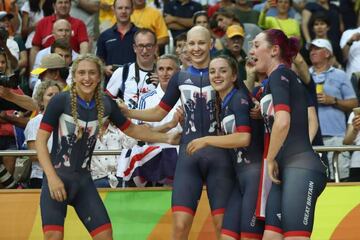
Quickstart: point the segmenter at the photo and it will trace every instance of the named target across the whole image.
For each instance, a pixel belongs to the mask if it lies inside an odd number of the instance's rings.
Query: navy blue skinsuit
[[[289,112],[291,120],[288,134],[276,158],[279,165],[281,185],[273,184],[269,196],[266,209],[266,229],[281,233],[285,236],[300,236],[309,237],[312,231],[314,215],[315,205],[317,198],[325,188],[326,182],[325,167],[313,150],[309,138],[307,108],[309,104],[308,99],[308,94],[302,82],[293,71],[283,66],[280,66],[270,74],[268,83],[265,87],[261,103],[261,109],[267,129],[271,133],[275,113],[280,110]]]
[[[97,138],[98,129],[97,112],[94,99],[89,104],[78,97],[77,102],[78,121],[83,130],[83,136],[77,141],[77,134],[76,125],[71,113],[70,91],[59,94],[53,97],[48,105],[41,123],[40,129],[53,133],[53,143],[51,153],[51,160],[57,174],[64,183],[67,194],[67,200],[63,202],[58,202],[50,197],[48,182],[46,176],[44,176],[40,202],[43,228],[44,232],[49,231],[63,231],[64,220],[66,215],[67,205],[72,205],[75,209],[79,217],[89,232],[93,236],[111,227],[110,219],[99,195],[93,183],[89,169],[92,155]],[[103,96],[104,108],[104,119],[108,118],[117,126],[124,131],[130,124],[129,120],[123,116],[116,104],[109,96]]]
[[[225,207],[233,187],[234,181],[234,170],[230,159],[229,152],[223,149],[214,147],[207,147],[200,150],[191,156],[186,153],[186,147],[189,142],[194,139],[210,135],[217,135],[217,129],[215,115],[215,91],[210,84],[208,77],[208,69],[197,69],[193,67],[189,67],[186,71],[182,71],[173,76],[161,101],[159,106],[168,111],[175,105],[180,97],[185,113],[185,118],[179,152],[179,156],[176,168],[172,197],[172,207],[173,211],[182,211],[191,214],[195,214],[196,208],[201,195],[203,184],[206,183],[208,196],[211,210],[213,214],[220,214],[224,213]]]
[[[221,116],[222,128],[225,134],[229,134],[237,132],[251,133],[251,142],[248,147],[228,150],[233,153],[233,164],[236,170],[237,180],[225,212],[222,230],[222,234],[230,236],[236,239],[242,238],[256,238],[261,239],[264,228],[264,222],[256,219],[255,212],[260,176],[263,147],[263,139],[264,129],[262,120],[255,120],[250,118],[249,112],[253,105],[252,101],[245,86],[238,90],[234,88],[224,99],[222,103]]]

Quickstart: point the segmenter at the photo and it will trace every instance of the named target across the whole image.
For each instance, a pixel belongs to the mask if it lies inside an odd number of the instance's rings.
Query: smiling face
[[[167,59],[159,59],[157,62],[156,67],[156,71],[159,79],[159,83],[164,91],[167,87],[168,83],[171,78],[179,69],[174,60],[173,60],[169,58]]]
[[[215,58],[210,62],[209,69],[209,76],[210,82],[212,86],[219,94],[222,99],[233,89],[236,78],[237,77],[236,72],[234,73],[230,66],[228,61],[226,59],[222,58]]]
[[[75,85],[77,94],[83,99],[87,101],[90,101],[93,97],[95,93],[96,88],[99,84],[101,80],[100,73],[98,66],[95,62],[88,60],[83,60],[78,63],[77,68],[75,71],[74,82],[77,84]]]
[[[192,63],[196,68],[206,68],[208,65],[210,59],[210,55],[211,43],[210,34],[206,28],[200,26],[196,26],[189,30],[187,37],[187,53],[188,53]]]
[[[255,67],[256,71],[263,73],[264,71],[265,73],[268,71],[270,64],[268,64],[272,62],[272,56],[271,58],[272,52],[272,47],[271,47],[266,39],[266,35],[263,33],[259,33],[255,38],[252,43],[252,46],[249,52],[249,53],[253,60]]]
[[[140,65],[144,65],[148,66],[153,64],[155,60],[155,55],[157,48],[156,42],[154,36],[149,32],[145,32],[147,33],[140,33],[136,35],[135,40],[133,47],[136,54],[137,61]]]

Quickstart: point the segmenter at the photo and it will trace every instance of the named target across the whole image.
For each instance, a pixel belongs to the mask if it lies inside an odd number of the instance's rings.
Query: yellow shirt
[[[301,39],[300,26],[299,22],[296,20],[292,18],[285,19],[281,19],[274,17],[270,16],[266,16],[266,15],[263,10],[260,14],[258,24],[261,28],[266,29],[279,29],[283,31],[287,36],[288,37],[295,37],[299,39]]]
[[[107,29],[114,25],[116,22],[116,18],[113,10],[112,9],[108,10],[105,10],[101,8],[99,10],[99,24],[100,32],[102,32]],[[100,0],[100,4],[114,5],[113,4],[114,0]]]
[[[131,20],[137,27],[146,28],[150,29],[156,33],[157,39],[168,37],[168,29],[165,22],[163,17],[160,11],[155,8],[146,6],[145,8],[141,9],[134,9],[134,11],[132,15],[131,16]]]

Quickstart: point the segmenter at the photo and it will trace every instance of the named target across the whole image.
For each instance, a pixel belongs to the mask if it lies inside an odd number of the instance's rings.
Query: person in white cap
[[[64,58],[59,55],[60,54],[53,53],[43,57],[43,58],[39,67],[35,69],[31,72],[31,74],[36,75],[38,75],[38,80],[35,85],[33,93],[33,97],[36,93],[36,91],[41,81],[52,80],[58,81],[62,83],[63,87],[67,85],[66,80],[67,76],[64,76],[62,73],[63,70],[67,68],[66,62],[65,62]]]
[[[350,113],[354,107],[357,107],[358,103],[354,90],[349,79],[343,70],[337,69],[331,66],[331,62],[330,60],[333,54],[333,50],[329,40],[323,39],[314,39],[310,45],[310,59],[312,63],[312,67],[309,69],[311,76],[316,84],[317,98],[319,104],[318,111],[320,126],[325,146],[337,146],[342,144],[346,129],[346,113]],[[342,152],[339,156],[340,179],[346,179],[349,175],[349,152]],[[332,166],[332,161],[333,153],[328,153],[329,166]],[[331,178],[334,179],[333,169],[330,167]]]

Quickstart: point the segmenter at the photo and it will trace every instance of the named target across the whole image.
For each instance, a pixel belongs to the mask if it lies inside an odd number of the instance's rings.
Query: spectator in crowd
[[[360,127],[360,113],[359,108],[355,108],[349,117],[348,122],[346,134],[343,143],[349,145],[360,145],[360,133],[359,135]],[[355,181],[359,182],[360,180],[360,151],[354,151],[352,154],[350,164],[350,168],[349,181],[353,182]]]
[[[241,24],[238,20],[234,14],[230,11],[226,10],[222,10],[220,9],[214,16],[217,22],[218,27],[225,33],[226,33],[227,28],[231,25],[242,25]],[[250,23],[249,23],[242,24],[243,27],[245,32],[243,48],[247,54],[251,46],[249,44],[255,37],[258,34],[262,31],[257,25]],[[224,36],[221,40],[223,47],[226,43]],[[215,44],[217,49],[222,49],[217,45],[219,44]]]
[[[261,11],[258,23],[259,26],[264,29],[279,29],[283,31],[288,37],[295,37],[300,40],[301,36],[300,29],[300,25],[298,21],[292,18],[290,18],[288,12],[291,6],[291,0],[277,0],[279,1],[271,0],[267,0],[262,11]],[[266,12],[271,8],[269,7],[276,7],[278,11],[276,16],[266,16]]]
[[[218,1],[216,4],[208,6],[208,16],[211,17],[220,9],[233,9],[235,6],[234,2],[230,0],[220,0],[222,1]]]
[[[193,25],[196,26],[202,26],[209,29],[210,28],[209,19],[209,18],[206,11],[204,10],[200,10],[202,11],[195,12],[193,16]]]
[[[51,98],[62,90],[62,85],[57,81],[52,80],[48,80],[43,82],[39,85],[38,89],[34,98],[37,101],[40,111],[35,117],[31,118],[27,124],[24,132],[27,149],[32,150],[36,150],[35,145],[36,136],[44,113],[49,102]],[[28,188],[41,188],[42,184],[43,175],[43,171],[36,156],[31,157],[32,164],[32,168],[29,181]],[[50,138],[47,144],[48,150],[51,151],[52,145],[52,138]]]
[[[101,34],[97,42],[97,50],[96,55],[102,59],[106,65],[105,70],[105,74],[109,79],[113,73],[115,69],[116,65],[121,65],[132,62],[135,62],[136,56],[134,51],[132,47],[134,42],[134,35],[138,28],[131,22],[130,18],[133,11],[133,5],[132,0],[115,0],[113,8],[116,19],[116,24],[102,33]],[[121,50],[121,54],[117,51]]]
[[[157,41],[155,33],[148,29],[139,29],[135,34],[133,48],[136,55],[136,62],[119,67],[112,75],[106,88],[106,92],[111,96],[115,98],[118,97],[123,98],[127,106],[132,109],[136,109],[138,105],[138,101],[142,94],[155,89],[158,82],[157,76],[153,74],[155,69],[157,45]]]
[[[37,93],[37,89],[41,82],[43,81],[50,80],[58,81],[63,88],[67,85],[66,81],[68,76],[66,74],[66,76],[62,73],[67,67],[65,59],[58,54],[56,53],[52,53],[48,55],[47,55],[42,58],[40,66],[32,71],[31,74],[37,75],[38,79],[36,83],[34,88],[33,95],[34,97]]]
[[[191,59],[190,55],[188,51],[188,47],[185,45],[184,45],[181,50],[181,52],[179,58],[181,62],[181,68],[182,70],[186,70],[188,67],[192,65],[191,63]]]
[[[22,113],[11,109],[4,111],[6,109],[0,109],[0,150],[17,150],[19,146],[17,140],[17,134],[16,127],[23,127],[27,125],[28,118],[24,117]],[[12,176],[14,172],[15,164],[15,156],[2,156],[0,164],[0,183],[6,188],[10,188],[17,187]],[[13,73],[7,55],[5,51],[0,51],[0,72],[2,73],[2,77],[10,77]],[[12,89],[6,90],[2,85],[1,87],[4,91],[2,92],[5,96],[7,90],[10,95],[14,96],[14,94],[24,95],[23,91],[18,87],[14,85]],[[17,79],[10,79],[7,81],[17,81]]]
[[[68,43],[62,43],[68,45],[70,44],[71,32],[71,26],[69,22],[67,20],[63,19],[59,19],[54,23],[53,30],[53,35],[55,40],[54,43],[58,40],[62,41],[66,41]],[[51,46],[48,47],[43,49],[39,51],[36,55],[35,61],[33,66],[33,70],[34,69],[38,68],[43,57],[51,53]],[[33,89],[37,80],[37,76],[31,75],[29,82],[31,90],[32,89]],[[72,60],[76,59],[78,55],[73,49],[71,49],[71,54]]]
[[[164,19],[160,11],[153,7],[146,5],[146,0],[134,0],[134,11],[131,16],[131,20],[137,27],[142,28],[147,28],[151,30],[156,34],[158,47],[164,47],[169,41],[168,30]]]
[[[118,155],[107,155],[97,156],[97,155],[92,157],[91,162],[91,175],[95,185],[98,188],[114,188],[124,186],[125,188],[125,181],[124,183],[120,177],[116,177],[118,162]],[[137,144],[137,140],[127,136],[119,129],[108,121],[104,125],[104,133],[101,139],[98,138],[95,146],[95,150],[115,150],[130,149]]]
[[[299,21],[301,21],[301,16],[295,8],[291,7],[288,12],[288,14],[289,18],[293,18]],[[266,13],[266,16],[270,16],[274,17],[278,15],[278,10],[276,6],[272,6]],[[253,10],[257,11],[260,13],[263,9],[267,2],[268,1],[262,1],[262,3],[255,4],[253,7]],[[299,4],[294,2],[290,5],[294,5],[294,7],[295,7]]]
[[[226,55],[233,58],[236,62],[238,64],[237,67],[238,72],[237,76],[238,81],[243,81],[247,79],[245,66],[246,62],[246,54],[242,48],[245,34],[243,27],[239,25],[232,25],[227,28],[225,37],[226,41],[226,45],[224,49],[220,51],[219,51],[218,55]],[[241,86],[239,83],[237,85]]]
[[[307,44],[311,44],[314,34],[309,24],[312,14],[319,13],[317,12],[322,12],[326,15],[330,22],[330,28],[328,32],[328,37],[333,46],[337,46],[339,42],[341,34],[344,30],[343,24],[341,19],[341,15],[339,11],[339,8],[328,0],[317,0],[314,2],[308,2],[305,6],[305,8],[302,12],[302,16],[301,27],[304,38]],[[336,56],[337,60],[342,56]]]
[[[30,1],[25,1],[21,9],[22,22],[21,27],[21,36],[26,40],[25,45],[27,49],[31,49],[32,45],[32,40],[35,33],[35,29],[37,24],[43,17],[52,15],[53,13],[52,0],[38,1],[32,0],[28,0]]]
[[[184,45],[185,47],[186,43],[186,33],[182,33],[184,34],[179,34],[175,39],[175,51],[174,51],[177,56],[180,57],[181,52]]]
[[[360,70],[360,24],[359,27],[355,29],[349,29],[345,31],[342,35],[340,42],[340,46],[342,50],[343,54],[343,57],[346,62],[346,73],[348,77],[352,77],[350,76],[355,72],[359,72]]]
[[[54,10],[54,15],[49,16],[44,18],[40,20],[36,27],[35,34],[32,43],[33,46],[30,52],[30,69],[32,69],[36,55],[41,49],[51,46],[55,39],[53,35],[53,26],[57,19],[66,19],[70,23],[71,27],[71,36],[70,40],[73,50],[79,53],[83,54],[89,52],[89,41],[87,31],[84,22],[79,19],[70,16],[71,0],[55,0],[53,4]]]
[[[98,18],[98,14],[99,10],[100,0],[73,0],[72,3],[70,13],[71,16],[75,16],[82,21],[83,21],[86,27],[89,38],[89,47],[88,51],[93,52],[92,50],[94,46],[93,45],[94,41],[96,41],[96,40],[99,35],[99,26],[97,18]]]
[[[152,108],[158,105],[165,93],[170,80],[172,76],[180,70],[180,62],[178,58],[174,55],[168,54],[160,56],[156,63],[156,73],[159,79],[159,83],[156,89],[145,94],[140,97],[139,102],[138,109],[140,110]],[[176,106],[180,106],[180,100],[174,108],[170,111],[168,115],[159,122],[145,122],[153,127],[157,127],[162,126],[162,130],[167,133],[164,129],[170,130],[175,126],[169,125],[171,126],[166,126],[167,123],[170,123],[177,109]]]
[[[106,30],[112,26],[116,23],[116,18],[114,14],[113,8],[114,0],[100,0],[99,9],[99,29],[100,33],[101,33]]]
[[[4,0],[0,6],[0,11],[4,11],[12,15],[14,17],[10,19],[10,27],[9,29],[10,35],[14,35],[17,31],[20,25],[19,11],[19,7],[18,6],[17,1],[8,0]]]
[[[202,10],[201,4],[192,0],[172,0],[164,4],[164,19],[167,25],[171,32],[173,38],[176,38],[179,34],[187,32],[193,25],[193,17],[194,13]]]
[[[328,39],[329,41],[328,32],[330,28],[330,22],[327,16],[324,12],[313,13],[312,15],[309,22],[310,30],[311,28],[315,36],[311,39]],[[342,67],[340,63],[343,59],[342,57],[342,53],[339,44],[335,44],[331,43],[332,45],[333,51],[334,53],[332,57],[333,66],[338,68],[342,68]],[[304,47],[309,48],[309,44],[305,44]],[[337,56],[339,56],[339,59],[337,59]]]
[[[10,20],[14,17],[11,13],[8,13],[4,11],[0,11],[0,26],[2,30],[0,36],[0,47],[2,47],[5,51],[9,61],[10,61],[11,69],[15,69],[18,67],[18,63],[19,57],[20,52],[18,44],[15,41],[12,36],[9,35]]]
[[[346,129],[346,114],[358,105],[357,99],[352,86],[350,80],[346,75],[344,71],[335,68],[331,66],[331,57],[333,53],[331,43],[325,39],[314,39],[310,46],[310,59],[312,63],[312,66],[309,70],[312,77],[316,85],[317,99],[319,104],[318,111],[319,121],[325,147],[326,146],[336,146],[342,144]],[[349,162],[350,160],[348,152],[342,152],[339,157],[340,178],[344,179],[349,176]],[[329,166],[332,166],[332,161],[333,153],[328,153]],[[332,168],[330,168],[331,178],[334,178]]]
[[[258,24],[259,15],[260,13],[259,12],[252,9],[252,2],[248,0],[238,0],[234,1],[236,2],[235,8],[233,10],[234,13],[241,23],[247,23]]]

